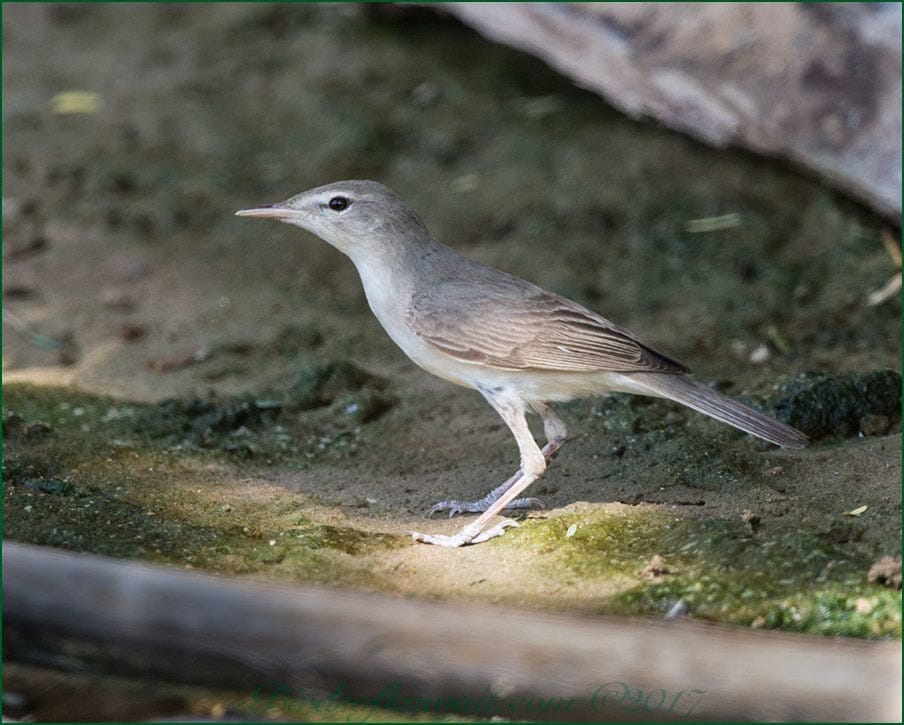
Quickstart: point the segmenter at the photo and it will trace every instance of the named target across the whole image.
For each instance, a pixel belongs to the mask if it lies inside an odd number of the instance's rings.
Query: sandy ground
[[[684,598],[692,615],[742,624],[864,636],[900,636],[899,594],[866,581],[870,562],[900,549],[900,453],[899,400],[871,401],[845,430],[821,431],[807,451],[777,450],[668,403],[622,399],[576,401],[562,408],[573,437],[533,491],[548,505],[495,543],[455,551],[413,545],[404,531],[453,532],[461,522],[424,519],[430,504],[444,498],[479,498],[514,469],[518,455],[507,429],[478,395],[428,376],[398,352],[369,312],[351,263],[323,243],[284,225],[234,218],[232,212],[340,178],[378,178],[420,211],[439,240],[592,307],[693,368],[698,378],[774,410],[805,370],[830,378],[900,368],[900,303],[868,308],[864,298],[895,271],[880,242],[881,220],[793,170],[731,150],[714,150],[621,116],[528,57],[492,46],[449,20],[354,6],[25,5],[3,7],[4,311],[4,412],[18,416],[5,437],[4,536],[24,541],[291,581],[321,581],[428,596],[503,601],[556,610],[650,614]],[[190,414],[159,401],[215,398],[215,411],[248,399],[293,401],[304,381],[346,360],[380,378],[361,385],[342,380],[319,408],[285,403],[276,415],[199,438]],[[87,113],[59,113],[74,91],[89,91]],[[657,553],[673,566],[672,574],[650,578],[643,567]],[[72,486],[62,496],[48,480]]]

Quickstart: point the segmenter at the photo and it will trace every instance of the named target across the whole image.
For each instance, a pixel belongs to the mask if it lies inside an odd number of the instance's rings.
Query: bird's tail
[[[773,418],[750,408],[682,374],[636,372],[626,376],[639,387],[631,392],[645,390],[646,394],[669,399],[777,445],[790,448],[803,448],[808,442],[807,436],[796,429]]]

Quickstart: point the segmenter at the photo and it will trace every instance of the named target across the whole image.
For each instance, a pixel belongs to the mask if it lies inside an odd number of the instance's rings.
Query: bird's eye
[[[349,206],[349,202],[348,198],[341,196],[337,196],[330,199],[328,203],[329,208],[334,211],[340,212],[344,210]]]

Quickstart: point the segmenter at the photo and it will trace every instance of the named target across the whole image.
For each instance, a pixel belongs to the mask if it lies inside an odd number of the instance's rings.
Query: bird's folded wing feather
[[[420,338],[438,350],[461,361],[508,370],[540,370],[578,372],[610,371],[615,372],[655,371],[666,372],[688,372],[684,365],[642,344],[630,333],[580,305],[513,278],[519,284],[495,286],[490,291],[476,284],[445,282],[414,296],[407,311],[407,322]]]

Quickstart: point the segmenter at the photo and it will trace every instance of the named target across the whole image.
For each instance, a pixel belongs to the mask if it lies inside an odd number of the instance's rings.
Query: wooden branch
[[[218,687],[259,690],[262,709],[269,699],[330,697],[393,709],[446,712],[482,720],[494,715],[535,720],[656,720],[901,721],[901,643],[830,639],[693,624],[562,616],[481,605],[415,601],[386,595],[236,580],[7,542],[3,543],[3,641],[6,660],[70,669],[88,669]]]

